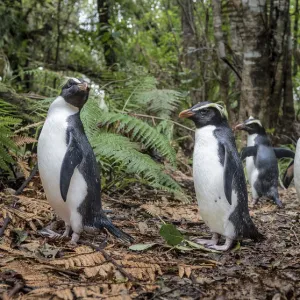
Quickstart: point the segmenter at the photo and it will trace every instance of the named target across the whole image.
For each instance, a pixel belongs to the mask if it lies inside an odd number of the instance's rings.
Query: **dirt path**
[[[257,244],[247,240],[230,252],[218,254],[200,250],[182,251],[167,246],[165,241],[159,236],[159,227],[162,223],[161,218],[166,221],[175,223],[178,229],[188,238],[209,236],[206,226],[200,220],[196,204],[183,204],[169,198],[162,193],[156,193],[138,188],[124,195],[104,196],[104,207],[113,211],[110,215],[113,222],[135,237],[135,243],[158,243],[152,248],[142,252],[130,251],[127,246],[109,237],[104,252],[98,252],[86,245],[80,245],[75,248],[68,246],[67,241],[51,241],[39,235],[37,231],[47,224],[54,216],[42,193],[32,187],[25,191],[25,196],[15,197],[2,193],[0,205],[2,215],[0,219],[1,224],[8,215],[12,219],[0,241],[0,290],[4,298],[13,293],[15,299],[197,299],[293,299],[300,298],[300,228],[299,224],[300,208],[294,188],[279,192],[286,207],[280,210],[269,201],[263,199],[251,213],[255,223],[266,238],[262,243]],[[83,240],[99,244],[104,239],[104,235],[96,237],[83,236]],[[187,189],[192,193],[192,187]]]

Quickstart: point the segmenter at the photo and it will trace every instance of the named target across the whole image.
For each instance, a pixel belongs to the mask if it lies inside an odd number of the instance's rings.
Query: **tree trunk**
[[[181,17],[183,41],[183,58],[182,58],[185,68],[191,70],[189,77],[194,83],[193,88],[190,93],[191,99],[193,105],[199,102],[204,101],[202,92],[199,86],[199,78],[200,74],[199,65],[200,61],[197,54],[198,50],[198,40],[195,26],[194,13],[194,5],[193,0],[177,0],[181,8]],[[205,94],[205,88],[203,85],[202,89]]]
[[[228,65],[229,62],[226,57],[226,52],[225,48],[224,37],[222,29],[222,24],[221,1],[217,0],[212,0],[213,16],[214,31],[214,35],[217,45],[217,50],[218,56],[221,61],[219,62],[220,82],[219,81],[220,87],[220,92],[221,100],[225,103],[228,114],[230,120],[231,115],[230,104],[228,95],[229,89],[229,69]]]
[[[279,110],[281,109],[283,97],[284,83],[285,72],[287,72],[287,67],[288,60],[287,60],[289,37],[288,31],[289,17],[289,1],[272,0],[270,10],[270,29],[271,37],[270,42],[271,54],[270,59],[271,66],[270,70],[271,84],[270,111],[270,128],[277,128],[279,124],[278,125]]]
[[[293,55],[295,56],[297,51],[298,45],[298,31],[299,13],[299,0],[295,0],[295,15],[294,28],[294,32],[293,41],[294,39],[293,46]],[[295,76],[297,75],[297,71],[298,67],[297,63],[295,60],[293,67],[293,76]]]
[[[115,43],[111,33],[109,29],[110,27],[109,21],[111,16],[110,13],[110,9],[111,11],[110,5],[111,1],[107,0],[97,0],[97,6],[99,21],[99,32],[101,40],[103,45],[105,60],[108,67],[109,67],[113,66],[116,62],[117,61],[116,54],[114,49]]]
[[[245,28],[243,40],[245,40],[243,52],[243,63],[240,112],[239,117],[243,120],[251,116],[257,117],[268,127],[269,123],[268,112],[268,108],[270,93],[270,82],[268,74],[269,66],[268,57],[269,59],[268,39],[268,32],[265,18],[266,14],[266,0],[253,0],[250,2],[243,1],[244,24]]]
[[[285,47],[286,51],[285,52],[285,59],[284,78],[284,82],[283,86],[284,90],[283,96],[282,119],[282,126],[279,128],[282,128],[281,133],[285,134],[285,135],[289,136],[293,135],[294,131],[293,124],[295,120],[295,115],[293,95],[292,72],[292,49],[291,32],[290,19],[288,19],[287,30],[286,34],[287,40]]]

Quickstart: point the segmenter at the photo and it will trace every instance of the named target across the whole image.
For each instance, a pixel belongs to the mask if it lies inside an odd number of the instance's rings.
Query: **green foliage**
[[[20,124],[21,120],[8,116],[0,116],[0,168],[7,171],[10,171],[9,164],[14,162],[14,161],[9,152],[9,150],[17,150],[17,148],[15,144],[12,139],[12,138],[14,134],[12,129],[17,125]]]
[[[159,233],[165,240],[169,245],[174,246],[179,245],[184,239],[184,237],[178,229],[172,224],[163,224],[160,229]]]
[[[117,132],[121,132],[128,135],[132,140],[140,142],[147,148],[151,148],[156,149],[171,162],[174,166],[176,162],[176,154],[174,150],[170,145],[169,141],[153,127],[141,120],[131,116],[119,113],[106,113],[102,114],[100,124],[101,126],[112,125],[113,129]]]
[[[180,186],[168,175],[165,173],[164,168],[161,164],[157,163],[148,155],[142,152],[142,149],[152,148],[156,149],[163,155],[170,160],[171,163],[175,164],[176,156],[174,150],[169,143],[168,139],[147,123],[141,120],[125,114],[109,112],[102,112],[95,98],[92,97],[85,106],[81,114],[81,118],[84,124],[85,129],[95,153],[97,159],[102,165],[104,174],[112,170],[117,174],[114,183],[120,187],[124,187],[125,185],[134,181],[139,181],[155,188],[162,189],[179,194],[181,190]],[[123,175],[121,174],[127,174],[122,182],[118,182]],[[101,124],[101,129],[97,128],[97,124]]]

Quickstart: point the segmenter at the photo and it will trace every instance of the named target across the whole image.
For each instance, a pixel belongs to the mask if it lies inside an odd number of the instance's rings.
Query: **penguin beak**
[[[88,89],[88,85],[85,81],[84,83],[81,83],[76,86],[78,86],[80,90],[85,91],[89,90]]]
[[[242,130],[246,128],[245,124],[243,123],[236,125],[234,129],[235,130]]]
[[[188,118],[195,115],[195,113],[189,109],[185,110],[181,112],[180,111],[179,117],[182,118]]]

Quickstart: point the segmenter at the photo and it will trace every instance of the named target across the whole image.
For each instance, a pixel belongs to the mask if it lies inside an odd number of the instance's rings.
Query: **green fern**
[[[108,165],[119,172],[124,173],[132,177],[136,177],[141,182],[149,185],[155,188],[164,190],[178,194],[182,197],[180,186],[168,175],[164,173],[163,165],[158,164],[147,155],[140,152],[141,146],[146,147],[154,147],[174,163],[176,156],[175,152],[169,143],[168,139],[148,124],[140,120],[124,114],[102,112],[97,103],[97,99],[92,96],[84,108],[81,114],[81,118],[84,124],[85,129],[93,148],[97,159],[105,170]],[[99,129],[97,125],[101,121],[102,126],[115,123],[118,123],[122,130],[118,129],[118,133],[108,132],[103,129]],[[129,135],[134,142],[127,137],[119,134],[120,133]]]
[[[149,156],[138,151],[139,149],[138,144],[131,142],[125,137],[113,133],[101,132],[100,134],[96,135],[92,138],[92,145],[97,158],[100,161],[106,160],[111,161],[112,167],[119,165],[123,166],[124,170],[127,174],[133,174],[136,176],[141,176],[146,182],[152,186],[166,189],[174,191],[174,190],[179,191],[180,189],[179,185],[167,175],[163,173],[163,167],[154,161]]]
[[[131,116],[125,114],[117,113],[102,113],[101,116],[101,120],[99,124],[101,126],[111,125],[115,125],[116,129],[116,132],[121,132],[129,135],[131,139],[135,141],[140,142],[147,148],[152,148],[156,149],[164,156],[169,160],[172,165],[176,165],[176,154],[174,150],[170,145],[169,141],[165,136],[161,134],[153,127],[152,127],[147,123],[141,120]]]
[[[8,151],[11,150],[17,150],[17,146],[15,144],[12,139],[13,134],[12,128],[13,128],[21,122],[21,120],[19,119],[14,118],[10,117],[2,117],[1,115],[0,120],[0,168],[4,170],[9,171],[9,164],[14,162],[13,158],[11,156]]]
[[[182,97],[182,94],[178,92],[173,90],[161,89],[151,89],[153,90],[143,92],[139,95],[137,101],[145,105],[148,112],[160,117],[169,118],[171,113],[176,110],[179,104]]]

